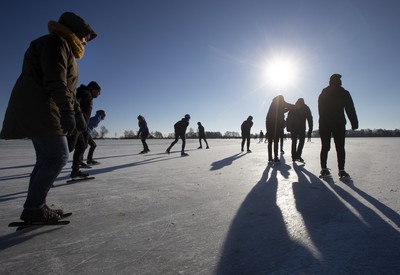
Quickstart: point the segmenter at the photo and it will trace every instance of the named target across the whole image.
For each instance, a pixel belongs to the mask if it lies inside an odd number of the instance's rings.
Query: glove
[[[73,111],[61,111],[60,114],[60,120],[61,126],[64,131],[67,135],[68,136],[73,132],[76,127],[76,123]]]
[[[76,127],[78,131],[83,132],[81,131],[86,131],[87,127],[86,121],[84,117],[82,112],[79,112],[75,114]]]
[[[312,131],[308,131],[308,137],[307,141],[310,142],[311,142],[311,137]]]

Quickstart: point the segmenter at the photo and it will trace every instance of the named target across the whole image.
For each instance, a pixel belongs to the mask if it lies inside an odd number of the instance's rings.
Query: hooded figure
[[[76,101],[76,89],[78,78],[78,67],[76,59],[83,57],[84,47],[82,40],[86,37],[90,40],[97,36],[87,23],[80,17],[70,12],[66,12],[60,17],[59,22],[49,21],[48,26],[50,33],[32,41],[24,56],[22,71],[13,88],[5,116],[1,133],[1,139],[16,139],[37,136],[65,135],[73,130],[62,124],[61,115],[70,116],[75,112],[79,112],[80,108]]]
[[[291,133],[292,145],[291,151],[292,155],[292,160],[297,161],[304,162],[301,156],[305,140],[306,120],[308,123],[308,138],[311,139],[311,134],[313,130],[313,120],[310,108],[306,105],[303,98],[299,98],[296,103],[294,108],[288,112],[288,116],[286,122],[287,127],[287,131]],[[297,140],[300,141],[297,147]]]
[[[241,124],[241,134],[242,138],[241,147],[241,151],[244,151],[244,145],[247,140],[246,147],[247,145],[247,152],[249,153],[251,152],[250,147],[250,137],[251,133],[250,132],[253,125],[253,118],[254,117],[250,116]]]
[[[284,113],[295,107],[294,105],[287,103],[282,95],[277,95],[272,101],[267,114],[266,119],[266,128],[267,132],[266,134],[268,141],[268,161],[270,162],[274,161],[275,162],[279,162],[278,153],[278,145],[279,139],[285,126],[285,122]],[[274,153],[275,159],[272,158],[272,143],[274,143]]]
[[[350,176],[345,171],[345,143],[346,123],[345,112],[349,119],[353,130],[358,129],[358,119],[352,98],[349,92],[342,87],[341,74],[334,74],[330,77],[329,86],[323,89],[318,99],[319,123],[319,132],[322,146],[320,155],[321,173],[321,177],[329,176],[330,174],[327,164],[328,153],[330,149],[330,145],[331,137],[333,136],[337,153],[339,176],[345,178]]]
[[[59,220],[63,215],[63,211],[59,209],[51,209],[46,204],[47,194],[56,179],[68,160],[69,154],[66,136],[73,132],[77,124],[75,114],[82,113],[76,99],[76,88],[78,77],[78,67],[76,59],[83,56],[86,43],[97,36],[90,26],[80,17],[70,12],[63,13],[58,22],[52,21],[48,23],[49,34],[40,37],[32,41],[24,56],[22,71],[13,88],[3,122],[3,126],[0,137],[6,139],[31,138],[36,154],[36,163],[30,177],[28,193],[20,219],[26,222],[53,222]]]

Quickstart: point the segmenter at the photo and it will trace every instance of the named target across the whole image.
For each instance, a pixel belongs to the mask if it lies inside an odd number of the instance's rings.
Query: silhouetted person
[[[251,153],[250,146],[250,134],[251,128],[253,125],[253,118],[254,117],[250,116],[241,124],[241,137],[242,135],[241,150],[243,153],[244,149],[244,145],[247,140],[247,152]]]
[[[25,222],[33,222],[38,221],[43,222],[59,220],[64,212],[60,209],[50,209],[46,203],[47,195],[54,181],[68,161],[69,154],[66,136],[70,135],[76,127],[79,119],[82,123],[81,115],[76,116],[80,111],[79,106],[76,102],[75,92],[79,73],[77,59],[83,58],[86,43],[98,36],[93,30],[82,18],[71,12],[64,12],[57,22],[50,20],[47,27],[49,33],[32,41],[24,56],[22,71],[13,88],[5,115],[1,135],[2,139],[17,139],[30,138],[36,153],[36,162],[30,177],[29,186],[21,217]]]
[[[200,145],[198,149],[202,149],[202,140],[204,140],[206,144],[206,149],[209,149],[208,143],[206,139],[205,129],[204,128],[201,123],[201,122],[196,123],[198,124],[198,129],[199,141]]]
[[[308,122],[308,139],[311,140],[311,134],[313,130],[313,119],[310,108],[306,105],[303,98],[299,98],[296,103],[294,108],[289,111],[286,123],[287,123],[287,129],[291,134],[291,138],[292,142],[291,146],[291,150],[292,162],[296,161],[305,162],[302,158],[302,153],[305,141],[306,121]]]
[[[184,152],[186,141],[185,143],[186,137],[185,139],[186,130],[189,124],[190,116],[189,114],[186,114],[184,118],[174,124],[175,139],[167,149],[166,151],[169,155],[170,151],[170,150],[178,141],[180,137],[182,139],[182,143],[181,156],[188,156],[188,154]]]
[[[339,178],[345,178],[350,176],[345,170],[345,144],[346,120],[344,112],[346,112],[352,126],[352,130],[356,130],[358,127],[358,119],[352,98],[349,92],[342,87],[341,76],[340,74],[334,74],[330,77],[329,86],[323,89],[318,99],[319,123],[319,130],[322,146],[320,155],[321,173],[320,177],[330,176],[330,172],[327,166],[327,160],[330,147],[331,136],[333,136],[336,148],[339,174]]]
[[[89,149],[87,157],[87,164],[90,165],[95,165],[100,164],[99,162],[93,159],[93,155],[97,145],[92,136],[91,135],[94,129],[95,128],[99,126],[100,121],[104,120],[106,115],[104,110],[97,110],[95,116],[91,117],[89,120],[87,129],[88,135],[88,141]]]
[[[280,150],[281,154],[284,154],[285,153],[283,149],[284,145],[284,141],[286,138],[284,132],[285,127],[286,129],[286,122],[284,118],[284,125],[282,129],[281,128],[280,137],[280,143],[279,141],[280,146]],[[289,110],[287,109],[284,111],[286,112]]]
[[[264,138],[264,134],[262,130],[261,130],[259,134],[259,143],[262,142],[263,142]]]
[[[143,150],[139,153],[142,154],[147,153],[150,151],[148,146],[146,142],[147,137],[148,139],[149,134],[149,130],[147,126],[147,123],[145,119],[142,115],[140,115],[136,118],[138,119],[138,124],[139,128],[138,135],[141,139],[142,144],[143,146]]]
[[[77,127],[75,133],[68,137],[68,141],[69,147],[70,152],[74,151],[73,155],[72,170],[70,175],[72,179],[84,178],[89,176],[89,174],[81,171],[79,167],[88,168],[88,165],[83,162],[83,156],[86,149],[88,145],[89,134],[87,131],[87,125],[91,116],[93,105],[93,99],[98,97],[101,92],[101,88],[96,81],[91,81],[87,86],[82,84],[77,88],[76,96],[79,103],[80,108],[82,112],[86,126],[83,130]]]
[[[282,95],[277,95],[272,101],[267,114],[266,119],[266,127],[267,133],[266,133],[268,141],[268,162],[280,162],[278,155],[278,143],[285,125],[284,113],[293,108],[294,105],[287,103]],[[272,152],[272,144],[274,144],[274,157],[273,159]]]

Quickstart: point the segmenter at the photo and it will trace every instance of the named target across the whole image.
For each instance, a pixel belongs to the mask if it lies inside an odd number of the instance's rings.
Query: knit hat
[[[187,120],[189,120],[191,118],[189,114],[186,114],[184,118]]]
[[[61,15],[61,16],[57,22],[67,27],[80,39],[86,37],[88,42],[98,36],[97,35],[87,22],[79,16],[71,12],[66,12]]]

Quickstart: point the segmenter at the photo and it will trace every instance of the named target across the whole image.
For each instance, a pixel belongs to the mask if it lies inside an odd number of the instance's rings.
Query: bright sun
[[[297,75],[297,71],[296,64],[292,61],[288,59],[282,58],[276,58],[267,63],[265,67],[265,76],[267,83],[275,88],[281,89],[291,85],[295,85]]]

